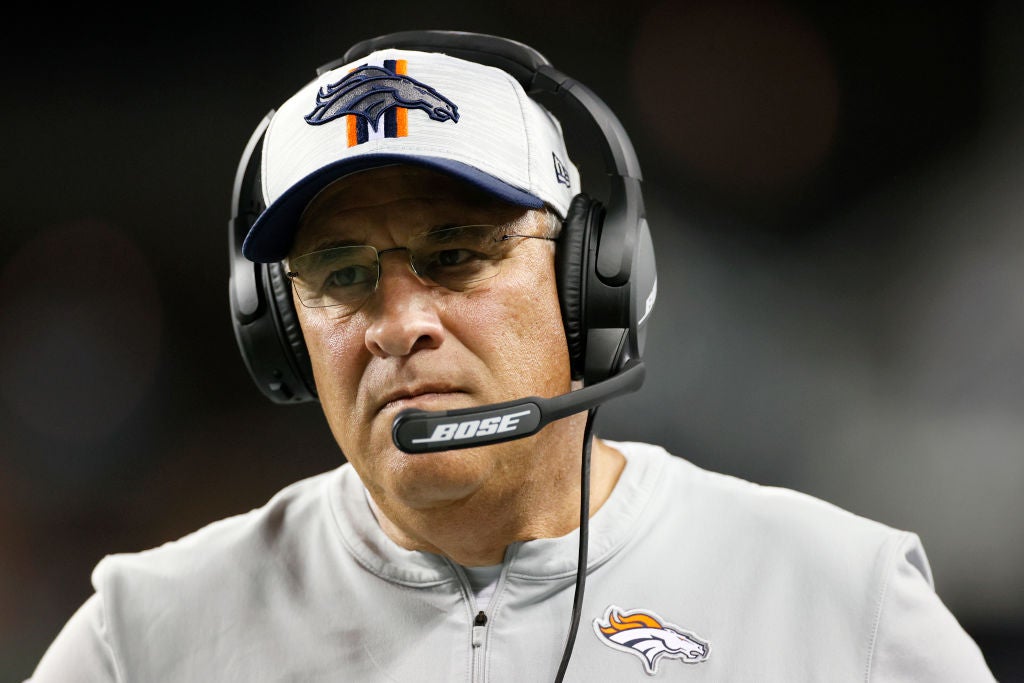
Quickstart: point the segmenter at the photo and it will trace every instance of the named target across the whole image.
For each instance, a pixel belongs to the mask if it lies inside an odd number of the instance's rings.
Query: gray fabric
[[[573,594],[578,534],[511,545],[483,627],[472,625],[478,610],[464,571],[440,556],[401,549],[380,531],[354,471],[348,465],[287,487],[260,509],[215,523],[183,539],[146,552],[108,556],[92,575],[96,593],[72,618],[40,662],[33,683],[89,681],[193,682],[198,681],[545,681],[554,679],[569,623]],[[611,497],[592,519],[589,571],[581,623],[566,681],[647,681],[640,651],[610,646],[595,624],[614,605],[624,614],[643,609],[671,627],[710,644],[706,659],[692,664],[666,653],[652,662],[659,679],[695,681],[993,681],[979,650],[933,591],[928,563],[917,536],[870,521],[798,492],[761,486],[705,471],[650,444],[612,443],[628,457],[626,467]]]

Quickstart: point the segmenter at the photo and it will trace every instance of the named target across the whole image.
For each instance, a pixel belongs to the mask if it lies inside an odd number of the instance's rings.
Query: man
[[[591,440],[587,415],[581,410],[522,436],[511,413],[435,426],[417,440],[437,447],[414,453],[400,447],[396,419],[405,412],[474,409],[535,396],[550,400],[578,388],[558,257],[581,185],[556,120],[525,94],[518,80],[500,69],[430,51],[383,49],[323,73],[277,109],[263,138],[260,169],[267,207],[245,239],[243,253],[257,263],[283,262],[320,404],[347,464],[288,487],[258,510],[213,524],[175,542],[146,552],[109,556],[94,571],[95,593],[67,624],[40,663],[32,681],[462,681],[643,680],[648,676],[695,681],[993,680],[978,649],[933,591],[928,564],[917,537],[861,518],[809,497],[705,472],[653,445]],[[444,450],[460,431],[483,434],[482,445]],[[587,552],[585,593],[576,571],[580,544]],[[579,633],[569,626],[578,606]]]

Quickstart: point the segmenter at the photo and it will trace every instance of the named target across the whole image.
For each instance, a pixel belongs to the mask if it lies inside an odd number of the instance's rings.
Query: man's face
[[[570,390],[568,355],[556,290],[553,243],[545,240],[516,239],[496,276],[470,290],[458,292],[421,281],[409,268],[408,252],[400,250],[382,254],[379,286],[357,310],[344,318],[333,308],[306,308],[296,297],[296,308],[310,354],[321,404],[337,442],[383,510],[399,504],[423,511],[478,495],[510,496],[537,470],[544,433],[523,440],[444,453],[408,455],[395,448],[391,439],[392,421],[402,409],[440,410],[469,407],[529,396],[553,396]],[[290,258],[341,243],[371,245],[380,250],[406,246],[411,237],[442,227],[477,224],[505,224],[519,218],[516,233],[548,235],[545,215],[484,198],[462,182],[443,174],[416,167],[392,166],[354,174],[334,183],[311,205],[300,226]]]

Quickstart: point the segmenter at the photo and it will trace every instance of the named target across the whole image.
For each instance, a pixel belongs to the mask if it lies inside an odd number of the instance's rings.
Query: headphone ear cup
[[[591,237],[595,228],[595,217],[603,214],[600,203],[581,193],[574,197],[568,210],[559,239],[556,264],[559,298],[569,353],[573,380],[583,378],[587,331],[585,326],[586,314],[586,286],[590,259],[588,254]]]
[[[292,297],[292,286],[281,262],[267,264],[267,271],[273,317],[282,339],[282,343],[290,365],[296,370],[305,384],[315,396],[315,386],[310,359]]]
[[[229,296],[233,328],[241,356],[251,377],[262,392],[275,403],[285,404],[318,400],[311,365],[291,296],[291,285],[281,264],[252,263],[241,254],[241,246],[247,233],[265,207],[261,183],[261,165],[263,137],[275,112],[270,110],[251,135],[237,168],[232,198],[232,215],[228,228],[230,274],[229,279]]]

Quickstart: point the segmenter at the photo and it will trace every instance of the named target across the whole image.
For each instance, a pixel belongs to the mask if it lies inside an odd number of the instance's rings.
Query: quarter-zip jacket
[[[148,551],[106,556],[92,573],[95,593],[68,623],[42,659],[32,682],[114,681],[156,683],[307,681],[541,682],[554,680],[570,623],[579,533],[510,545],[488,609],[479,609],[464,571],[442,556],[400,548],[379,529],[356,471],[347,466],[292,484],[259,509],[214,523],[179,540]],[[979,649],[934,592],[929,565],[917,536],[876,523],[805,495],[708,472],[651,444],[611,442],[628,460],[611,497],[591,519],[588,571],[583,613],[566,681],[686,680],[691,681],[993,681]]]

